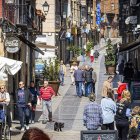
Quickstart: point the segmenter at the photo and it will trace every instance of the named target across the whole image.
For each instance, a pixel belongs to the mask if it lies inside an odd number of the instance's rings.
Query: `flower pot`
[[[106,73],[112,75],[116,74],[116,66],[106,66]]]
[[[51,86],[56,94],[56,97],[58,95],[59,85],[60,87],[60,82],[58,81],[49,81],[49,86]]]

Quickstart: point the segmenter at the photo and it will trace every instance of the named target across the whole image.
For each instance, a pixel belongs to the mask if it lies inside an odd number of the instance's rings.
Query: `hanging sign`
[[[17,37],[11,36],[10,37],[6,37],[5,42],[4,40],[4,45],[7,52],[11,53],[15,53],[19,51],[20,47],[20,41]]]

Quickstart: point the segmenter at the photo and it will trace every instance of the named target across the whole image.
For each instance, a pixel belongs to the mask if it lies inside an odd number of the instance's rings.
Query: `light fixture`
[[[15,2],[15,0],[5,0],[5,3],[10,4],[14,4]]]
[[[43,6],[43,10],[45,14],[46,16],[49,10],[49,5],[46,0],[45,3],[41,6]]]

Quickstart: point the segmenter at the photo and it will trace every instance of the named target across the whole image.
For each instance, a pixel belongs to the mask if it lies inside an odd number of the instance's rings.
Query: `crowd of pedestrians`
[[[129,90],[128,89],[127,83],[122,83],[120,80],[118,83],[118,88],[113,89],[112,87],[112,83],[113,77],[109,76],[107,80],[103,83],[102,93],[101,94],[102,98],[101,100],[101,104],[97,104],[95,100],[95,94],[91,92],[89,96],[90,103],[84,107],[83,120],[84,124],[88,130],[95,130],[99,129],[104,130],[113,130],[117,129],[118,133],[119,140],[126,140],[130,139],[137,140],[139,136],[140,122],[140,107],[138,106],[132,106],[131,94]]]
[[[132,78],[134,74],[134,70],[132,64],[127,62],[125,65],[123,60],[118,67],[119,75],[118,87],[113,89],[112,84],[113,76],[109,76],[107,80],[103,82],[102,92],[97,94],[101,94],[102,99],[100,104],[96,102],[95,85],[97,80],[97,76],[94,68],[88,65],[84,65],[80,66],[75,62],[73,62],[71,68],[70,66],[71,85],[75,85],[76,89],[76,94],[80,99],[82,96],[89,97],[90,103],[85,106],[83,114],[83,122],[85,127],[89,130],[113,130],[117,129],[118,133],[119,140],[123,140],[132,139],[137,140],[139,135],[140,123],[140,107],[138,106],[132,107],[131,98],[131,94],[129,90],[129,82]],[[45,140],[50,138],[42,131],[37,128],[29,129],[29,123],[35,123],[35,114],[38,97],[42,100],[42,104],[43,118],[42,125],[52,121],[52,97],[56,95],[56,94],[51,86],[49,86],[48,81],[44,80],[43,86],[42,86],[39,91],[35,85],[34,81],[31,81],[29,86],[27,89],[23,81],[19,81],[19,87],[16,91],[15,95],[16,99],[15,103],[18,110],[19,120],[21,127],[21,131],[28,130],[23,134],[22,140],[28,139],[27,138],[33,140],[32,136],[38,133],[39,138],[40,136]],[[0,102],[7,102],[8,105],[10,101],[9,93],[6,90],[6,88],[3,84],[0,88]],[[66,74],[66,68],[62,60],[59,69],[59,77],[61,86],[65,85],[64,84],[64,77]],[[8,111],[7,116],[7,121],[10,129],[12,125],[11,122],[11,118],[10,111]],[[95,51],[94,58],[97,60],[99,53]],[[1,111],[1,105],[0,108]]]
[[[78,95],[81,99],[82,96],[84,96],[88,97],[91,92],[95,92],[95,86],[96,80],[97,78],[96,73],[93,68],[87,65],[83,66],[75,67],[77,68],[72,70],[74,70],[73,74],[73,78],[75,82],[77,97]]]

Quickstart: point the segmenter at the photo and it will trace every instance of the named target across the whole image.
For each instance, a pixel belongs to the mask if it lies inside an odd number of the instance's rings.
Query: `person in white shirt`
[[[107,97],[103,98],[101,101],[101,106],[103,114],[103,124],[101,128],[103,130],[108,130],[106,129],[113,130],[114,130],[114,118],[116,111],[116,103],[114,101],[113,95],[114,95],[112,90],[110,89],[108,89],[107,92]]]
[[[71,77],[72,85],[75,85],[75,82],[74,73],[76,69],[77,71],[78,67],[76,62],[73,62],[71,67],[70,70]]]
[[[1,86],[0,87],[0,102],[5,102],[7,105],[6,111],[7,123],[10,128],[11,129],[12,129],[11,126],[11,122],[10,109],[9,103],[10,101],[10,96],[6,89],[6,87],[7,86],[3,85]],[[0,105],[0,110],[3,109],[2,105]]]

